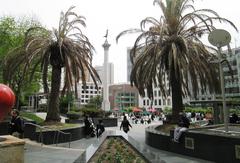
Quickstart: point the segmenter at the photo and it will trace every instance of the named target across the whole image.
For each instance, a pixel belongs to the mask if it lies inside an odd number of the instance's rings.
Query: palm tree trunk
[[[174,69],[173,71],[172,69],[172,76],[171,74],[172,80],[171,80],[172,96],[172,116],[171,123],[177,123],[179,118],[179,113],[183,111],[183,104],[182,95],[181,90],[182,92],[180,80],[179,81],[177,75],[180,73],[178,72],[176,76]]]
[[[52,66],[52,75],[51,86],[51,90],[49,100],[48,107],[47,116],[45,121],[60,121],[61,117],[60,119],[59,106],[59,96],[60,92],[61,76],[61,67],[59,66]]]

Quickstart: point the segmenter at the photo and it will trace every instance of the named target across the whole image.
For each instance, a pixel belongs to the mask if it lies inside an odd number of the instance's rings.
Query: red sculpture
[[[15,103],[15,96],[12,90],[7,85],[1,84],[0,85],[0,121],[2,121],[5,116],[10,112]]]

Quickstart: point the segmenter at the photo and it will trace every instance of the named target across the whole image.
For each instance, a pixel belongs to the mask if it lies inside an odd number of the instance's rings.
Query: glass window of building
[[[161,105],[161,99],[157,100],[159,101],[159,105]]]
[[[157,104],[157,100],[155,98],[154,103],[156,106]]]
[[[166,105],[166,101],[167,100],[163,99],[163,105]]]
[[[171,100],[169,98],[167,101],[168,104],[166,105],[170,105],[171,104]]]
[[[144,99],[143,101],[143,105],[146,105],[146,101]]]

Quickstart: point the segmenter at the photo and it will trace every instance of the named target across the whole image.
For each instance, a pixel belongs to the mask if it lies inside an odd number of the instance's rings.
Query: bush
[[[193,113],[191,112],[200,113],[204,113],[204,114],[208,113],[212,113],[212,108],[210,107],[205,108],[199,107],[185,107],[184,112],[189,112]]]
[[[79,112],[69,111],[70,112],[66,112],[68,113],[66,114],[69,119],[76,120],[80,118],[80,116]]]
[[[84,114],[82,115],[87,115],[91,117],[103,117],[104,113],[105,112],[99,109],[91,108],[82,108],[80,111]]]

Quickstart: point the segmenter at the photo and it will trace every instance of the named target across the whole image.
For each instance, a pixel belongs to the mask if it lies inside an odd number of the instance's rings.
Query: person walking
[[[102,120],[100,120],[102,119],[98,120],[97,129],[96,127],[97,133],[97,138],[102,135],[102,134],[105,130],[105,128]]]
[[[123,120],[120,126],[120,131],[122,127],[124,129],[122,130],[126,133],[128,133],[129,129],[130,126],[132,128],[131,124],[128,122],[130,121],[128,121],[126,116],[124,116]]]

